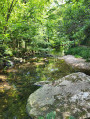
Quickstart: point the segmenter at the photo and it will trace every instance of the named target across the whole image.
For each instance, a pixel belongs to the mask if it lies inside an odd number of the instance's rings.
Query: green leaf
[[[38,119],[45,119],[42,117],[38,117]]]
[[[46,119],[55,119],[56,113],[57,112],[51,112],[46,115]]]
[[[74,116],[70,116],[69,119],[75,119],[75,117]]]

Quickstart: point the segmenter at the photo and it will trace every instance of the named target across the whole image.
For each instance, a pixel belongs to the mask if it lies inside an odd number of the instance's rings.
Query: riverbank
[[[75,58],[74,56],[70,55],[66,55],[62,57],[58,57],[59,60],[64,60],[67,64],[68,65],[72,66],[74,68],[72,69],[77,69],[77,70],[85,73],[89,75],[90,75],[90,62],[86,62],[86,60],[81,58]],[[0,87],[1,91],[10,89],[12,87],[8,84],[7,79],[7,75],[2,73],[1,72],[0,79]],[[25,59],[19,58],[13,57],[15,58],[11,58],[14,59],[10,62],[13,62],[14,65],[18,65],[16,64],[21,65],[23,66],[24,64],[24,68],[26,63],[27,65],[27,61],[25,64]],[[10,68],[6,70],[6,73],[15,72],[19,71],[18,70],[14,68]],[[39,60],[38,59],[36,56],[35,58],[31,58],[31,61],[29,62],[34,62],[34,63]],[[45,64],[43,63],[47,61],[48,62],[47,58],[44,58],[44,62],[41,63]]]
[[[89,75],[90,75],[90,62],[86,62],[86,60],[81,58],[75,58],[74,56],[70,55],[65,55],[67,56],[59,57],[58,58],[58,59],[62,59],[66,61],[65,62],[75,68],[80,70],[80,71],[85,73]]]
[[[87,46],[81,45],[79,46],[70,48],[70,50],[69,48],[65,54],[68,55],[72,55],[76,57],[77,58],[81,58],[81,57],[87,61],[88,62],[90,62],[90,46]]]

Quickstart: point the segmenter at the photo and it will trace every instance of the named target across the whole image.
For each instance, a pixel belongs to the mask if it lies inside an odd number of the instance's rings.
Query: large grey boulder
[[[83,72],[84,72],[89,75],[90,75],[90,62],[86,62],[86,60],[81,58],[75,58],[74,56],[70,55],[65,55],[67,56],[59,57],[57,58],[60,59],[64,59],[66,63],[77,69],[78,69]]]
[[[83,73],[79,72],[77,73],[73,73],[62,78],[56,81],[52,82],[51,82],[48,84],[46,84],[37,90],[29,96],[27,103],[27,111],[30,116],[36,118],[34,119],[38,119],[38,116],[44,116],[48,113],[52,112],[52,111],[56,112],[56,118],[54,119],[65,119],[69,116],[71,115],[75,117],[77,118],[75,119],[83,119],[89,117],[90,117],[90,98],[90,76],[87,75]]]

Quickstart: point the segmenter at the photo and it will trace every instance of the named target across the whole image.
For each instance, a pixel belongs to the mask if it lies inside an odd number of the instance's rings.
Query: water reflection
[[[28,61],[22,64],[19,64],[14,67],[15,68],[8,71],[7,70],[8,76],[8,81],[11,86],[11,89],[4,91],[0,93],[0,119],[29,119],[29,118],[26,112],[26,106],[27,100],[30,94],[34,92],[35,90],[39,88],[38,86],[34,85],[33,84],[38,81],[42,81],[46,80],[50,81],[52,80],[56,80],[60,78],[73,72],[76,72],[73,68],[66,64],[63,60],[59,60],[55,58],[41,58],[36,57],[26,60]]]

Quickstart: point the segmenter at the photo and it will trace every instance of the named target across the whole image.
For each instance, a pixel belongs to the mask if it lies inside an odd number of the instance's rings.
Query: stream
[[[40,87],[41,86],[37,86],[33,84],[36,82],[41,81],[51,81],[56,80],[65,76],[71,73],[76,72],[78,71],[74,69],[70,66],[65,63],[64,60],[61,60],[54,57],[33,57],[29,59],[24,63],[20,63],[16,64],[13,68],[6,70],[4,73],[0,73],[1,77],[2,75],[4,80],[5,76],[7,78],[6,81],[2,81],[6,84],[2,84],[2,82],[0,82],[0,119],[30,119],[26,112],[26,106],[27,100],[30,94],[32,93]],[[2,85],[7,85],[8,82],[9,86],[8,87],[6,86],[6,89],[2,87]],[[9,87],[11,88],[8,88]]]

